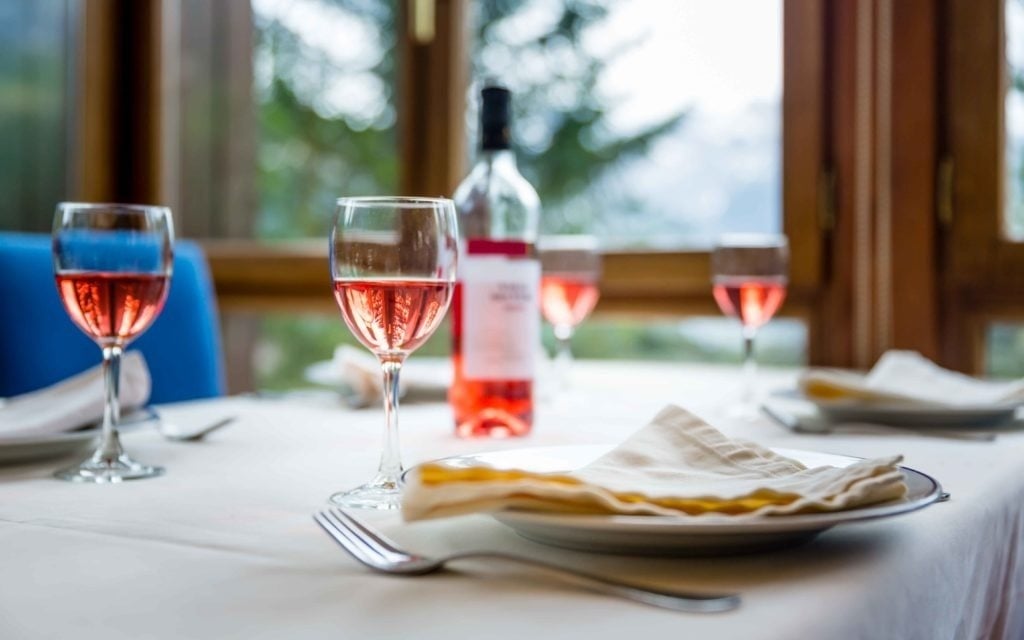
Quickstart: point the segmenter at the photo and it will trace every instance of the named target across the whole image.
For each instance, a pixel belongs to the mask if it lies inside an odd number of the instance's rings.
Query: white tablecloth
[[[909,436],[812,436],[792,434],[766,421],[731,422],[720,417],[723,402],[736,391],[734,369],[675,365],[578,363],[576,397],[540,407],[534,435],[522,440],[470,441],[455,439],[446,405],[408,404],[402,408],[402,449],[407,464],[447,455],[500,448],[619,441],[671,400],[708,416],[726,432],[770,445],[864,456],[904,453],[906,464],[937,476],[954,498],[907,516],[833,529],[804,547],[749,556],[686,559],[607,556],[549,548],[524,540],[485,515],[405,525],[393,513],[366,516],[400,541],[424,553],[481,547],[508,549],[656,585],[742,592],[742,608],[715,616],[674,613],[594,594],[532,572],[486,565],[467,565],[462,572],[418,578],[398,578],[371,573],[348,557],[310,519],[329,493],[367,480],[375,470],[383,421],[380,410],[352,411],[328,395],[280,399],[230,398],[204,404],[199,416],[239,415],[237,423],[198,444],[173,443],[151,430],[126,433],[125,445],[139,460],[166,465],[166,477],[112,486],[73,485],[49,477],[57,461],[0,468],[0,638],[538,638],[904,638],[1023,638],[1024,630],[1024,434],[1002,435],[994,444]],[[765,379],[776,386],[791,384],[794,372],[769,372]]]

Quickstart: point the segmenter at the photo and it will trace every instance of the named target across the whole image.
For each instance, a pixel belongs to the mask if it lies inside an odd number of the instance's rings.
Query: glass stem
[[[571,340],[573,332],[573,327],[566,325],[559,325],[554,327],[554,333],[557,342],[555,360],[555,366],[558,389],[564,392],[570,385],[569,378],[573,360],[571,349]]]
[[[755,386],[757,366],[754,350],[754,341],[756,333],[756,329],[748,327],[744,327],[743,332],[743,382],[742,403],[749,404],[754,403],[755,395]]]
[[[105,401],[101,441],[94,457],[105,463],[112,463],[117,461],[123,453],[117,429],[120,419],[119,387],[121,358],[123,351],[122,347],[116,345],[103,347],[103,370],[105,385]]]
[[[383,393],[386,425],[385,429],[382,454],[378,471],[379,479],[390,485],[397,486],[402,472],[402,466],[400,455],[398,428],[399,390],[400,371],[404,358],[400,357],[395,358],[381,359],[381,365],[383,373]]]

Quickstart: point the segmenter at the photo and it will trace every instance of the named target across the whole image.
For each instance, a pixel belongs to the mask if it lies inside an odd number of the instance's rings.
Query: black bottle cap
[[[481,134],[481,150],[495,150],[510,149],[511,92],[506,88],[498,86],[487,86],[481,92],[480,128]]]

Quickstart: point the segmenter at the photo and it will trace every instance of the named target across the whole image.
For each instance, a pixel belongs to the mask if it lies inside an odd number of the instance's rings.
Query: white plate
[[[94,446],[100,432],[99,427],[88,430],[42,436],[37,436],[0,439],[0,464],[21,463],[66,455],[81,450],[86,450]]]
[[[958,406],[940,407],[936,406],[874,403],[852,400],[819,400],[806,397],[798,391],[779,393],[779,397],[797,399],[813,404],[825,419],[837,423],[862,422],[887,424],[896,426],[933,427],[988,427],[1008,424],[1015,419],[1020,402],[981,406]]]
[[[692,516],[565,515],[519,511],[496,512],[493,517],[527,539],[556,546],[599,552],[653,555],[704,555],[750,552],[785,546],[807,541],[833,526],[898,515],[922,508],[938,500],[942,493],[939,483],[929,475],[901,466],[908,486],[908,493],[900,500],[839,512],[746,518],[716,515]],[[515,468],[539,472],[563,472],[581,467],[608,451],[612,446],[561,446],[515,450],[459,456],[443,459],[445,464],[464,467],[484,464],[499,468]],[[828,465],[842,467],[857,462],[858,458],[797,450],[775,449],[778,453],[795,459],[810,467]]]

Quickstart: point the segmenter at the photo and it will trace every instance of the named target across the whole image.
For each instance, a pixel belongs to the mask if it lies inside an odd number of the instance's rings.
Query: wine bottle
[[[449,394],[459,437],[522,436],[530,432],[533,420],[535,359],[540,341],[539,293],[540,267],[535,248],[541,206],[535,189],[520,175],[510,144],[511,94],[505,87],[488,86],[481,91],[479,159],[455,192],[454,198],[461,233],[459,273],[452,304],[454,379]]]

